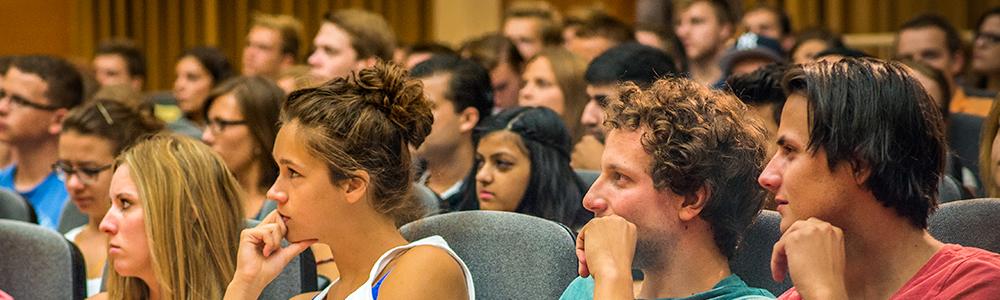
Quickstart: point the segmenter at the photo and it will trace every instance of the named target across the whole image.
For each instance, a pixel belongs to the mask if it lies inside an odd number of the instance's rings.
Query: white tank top
[[[389,263],[401,254],[406,250],[418,246],[433,246],[443,249],[455,259],[461,267],[464,275],[468,292],[468,300],[475,300],[475,292],[471,274],[463,260],[449,247],[447,243],[442,237],[435,235],[418,240],[405,245],[393,248],[382,255],[375,263],[366,282],[346,297],[345,300],[375,300],[373,296],[373,286],[382,279],[377,277]],[[331,288],[339,279],[332,282],[322,291],[313,298],[315,300],[325,299]]]

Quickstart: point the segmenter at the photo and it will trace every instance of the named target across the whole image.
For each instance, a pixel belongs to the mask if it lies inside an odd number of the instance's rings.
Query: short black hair
[[[633,82],[642,88],[647,88],[659,78],[674,76],[678,73],[673,58],[659,49],[636,43],[626,43],[609,49],[592,60],[585,73],[586,82],[593,85],[614,84],[626,82]]]
[[[772,117],[776,124],[780,124],[781,113],[787,96],[781,85],[784,74],[789,68],[788,64],[772,63],[756,70],[750,73],[731,76],[726,81],[726,85],[730,87],[735,96],[746,104],[754,106],[774,104],[775,106],[774,112]]]
[[[210,47],[196,47],[187,50],[180,56],[181,58],[189,56],[195,58],[207,70],[208,70],[213,80],[213,86],[233,76],[234,74],[232,66],[227,57],[218,49]]]
[[[485,68],[469,59],[463,59],[453,55],[434,54],[430,59],[415,65],[410,75],[415,78],[427,77],[439,74],[451,74],[445,97],[454,102],[455,112],[459,112],[469,107],[473,107],[479,112],[480,122],[490,115],[494,104],[492,84],[488,72]]]
[[[445,45],[438,43],[418,43],[409,47],[409,53],[419,53],[442,54],[453,55],[458,56],[457,52],[453,49]]]
[[[112,40],[110,41],[102,42],[97,48],[95,52],[95,57],[101,55],[118,55],[125,61],[128,75],[134,77],[146,78],[146,67],[144,55],[142,53],[133,42],[126,40]]]
[[[9,68],[15,68],[24,73],[37,75],[47,83],[47,89],[44,95],[53,103],[49,103],[55,107],[66,108],[72,108],[77,106],[82,103],[84,96],[84,88],[83,77],[76,67],[64,59],[46,55],[28,55],[14,57],[5,73],[9,73]]]
[[[940,15],[932,14],[924,14],[915,17],[902,24],[897,33],[910,29],[916,29],[932,27],[939,29],[945,34],[946,46],[951,54],[959,53],[963,49],[960,35],[954,26],[946,19]]]
[[[577,37],[585,38],[588,37],[604,37],[618,43],[624,43],[634,40],[634,31],[632,27],[620,20],[602,11],[593,14],[587,18],[580,20],[576,34]]]
[[[942,178],[947,148],[944,136],[944,122],[937,105],[901,64],[870,58],[846,58],[836,62],[821,61],[816,63],[795,66],[786,73],[783,84],[788,94],[803,95],[808,103],[809,136],[808,149],[812,154],[821,149],[825,150],[830,169],[842,162],[846,162],[856,171],[866,167],[871,172],[864,184],[883,206],[890,208],[917,228],[926,229],[928,216],[936,209],[938,194],[938,182]]]

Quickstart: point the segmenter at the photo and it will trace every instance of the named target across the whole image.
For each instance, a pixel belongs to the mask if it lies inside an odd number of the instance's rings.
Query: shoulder
[[[909,287],[901,290],[901,294],[910,293],[931,293],[943,298],[976,298],[980,296],[994,296],[1000,293],[1000,255],[984,250],[972,247],[966,247],[955,245],[946,245],[925,265],[921,271],[910,280]]]
[[[466,279],[464,270],[458,260],[446,250],[438,246],[428,245],[420,245],[409,249],[403,254],[396,258],[389,268],[386,276],[379,290],[379,296],[388,299],[438,299],[445,298],[452,299],[465,298],[471,287],[465,286]]]

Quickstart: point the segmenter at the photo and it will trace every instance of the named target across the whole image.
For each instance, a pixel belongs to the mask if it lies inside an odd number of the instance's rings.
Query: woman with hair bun
[[[276,277],[290,260],[316,241],[329,245],[341,276],[318,295],[300,295],[322,299],[473,299],[475,294],[470,274],[464,263],[438,235],[409,243],[398,230],[398,226],[422,216],[422,205],[409,195],[412,180],[410,147],[418,148],[430,131],[432,120],[430,106],[418,81],[409,79],[405,70],[392,64],[379,62],[372,68],[362,70],[345,78],[338,78],[321,87],[296,91],[282,104],[279,120],[282,124],[272,153],[279,166],[278,178],[267,194],[279,205],[259,226],[243,231],[239,246],[236,272],[227,290],[225,299],[256,299],[267,284]],[[291,245],[282,248],[280,241],[287,238]]]

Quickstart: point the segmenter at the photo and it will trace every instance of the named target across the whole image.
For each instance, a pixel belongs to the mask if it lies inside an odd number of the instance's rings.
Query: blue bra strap
[[[373,285],[372,290],[372,297],[373,299],[377,299],[379,290],[382,283],[391,272],[391,270],[387,271],[385,275],[384,275]]]

